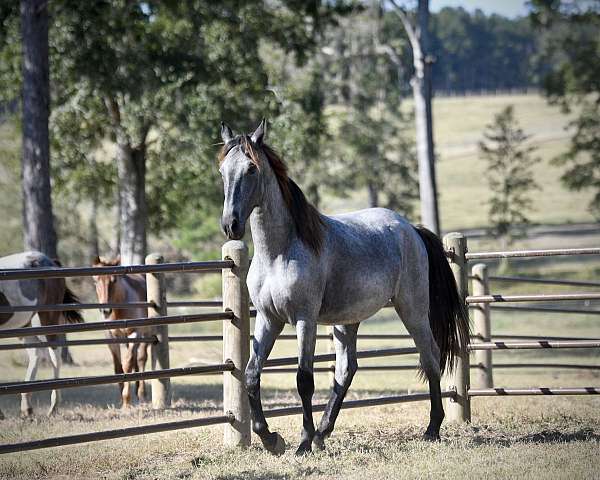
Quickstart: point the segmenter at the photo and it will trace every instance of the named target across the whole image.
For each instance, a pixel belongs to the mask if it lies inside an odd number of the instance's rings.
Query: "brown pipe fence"
[[[170,400],[170,377],[222,373],[224,377],[224,407],[225,415],[60,437],[0,446],[0,453],[4,453],[80,443],[200,426],[225,424],[224,444],[228,446],[247,445],[249,441],[250,423],[241,374],[247,361],[250,336],[248,329],[249,318],[257,314],[248,303],[244,282],[249,262],[247,251],[241,242],[230,242],[223,247],[223,260],[208,262],[165,263],[157,256],[146,265],[84,268],[59,268],[0,271],[0,281],[30,278],[58,278],[108,274],[146,273],[151,281],[147,301],[133,304],[83,304],[0,307],[0,314],[12,311],[52,311],[82,309],[148,308],[150,318],[4,330],[0,332],[0,339],[125,328],[156,327],[161,329],[156,336],[131,339],[89,339],[38,343],[37,347],[76,346],[147,342],[152,343],[160,370],[133,373],[0,384],[0,395],[144,380],[159,382],[161,399],[152,405],[167,406]],[[474,333],[469,350],[489,354],[489,363],[477,361],[470,365],[468,354],[458,356],[453,373],[448,378],[449,391],[443,392],[443,397],[452,400],[447,406],[448,419],[470,420],[470,398],[480,396],[523,395],[579,395],[600,393],[598,387],[532,388],[469,388],[469,370],[482,373],[491,380],[491,350],[577,348],[600,348],[600,339],[491,334],[489,330],[481,332],[478,327]],[[496,302],[587,300],[600,300],[600,292],[527,295],[490,295],[482,288],[483,294],[468,296],[466,282],[469,277],[466,268],[468,260],[503,258],[600,254],[598,248],[466,253],[466,240],[459,234],[451,234],[445,238],[448,257],[466,304],[489,322],[490,310],[525,311],[564,313],[600,314],[600,310],[497,305]],[[170,272],[208,272],[223,271],[223,300],[166,301],[162,274]],[[211,341],[224,341],[224,363],[213,365],[194,365],[181,368],[168,368],[168,342]],[[190,335],[168,336],[167,325],[211,321],[223,321],[223,335]],[[429,399],[429,394],[419,393],[370,399],[346,401],[342,408],[355,408]],[[597,287],[600,283],[517,277],[488,277],[484,278],[476,274],[469,276],[474,281],[527,282],[544,284]],[[584,365],[557,363],[496,363],[493,368],[544,368],[600,370],[600,365]],[[264,372],[271,374],[295,372],[297,357],[268,359]],[[418,353],[414,347],[358,351],[358,358],[375,358]],[[166,307],[190,307],[223,308],[220,312],[170,316],[166,314]],[[415,370],[417,365],[367,365],[359,368],[365,371]],[[359,334],[357,338],[371,340],[411,339],[407,334]],[[302,407],[294,406],[265,411],[265,417],[300,414]],[[335,353],[315,355],[315,363],[335,361]],[[333,372],[333,365],[315,368],[315,372]],[[0,350],[17,349],[17,344],[0,344]],[[319,339],[332,340],[332,333],[318,335]],[[296,335],[280,335],[281,340],[295,339]],[[323,410],[326,405],[314,405],[313,411]],[[510,341],[491,341],[500,338]]]

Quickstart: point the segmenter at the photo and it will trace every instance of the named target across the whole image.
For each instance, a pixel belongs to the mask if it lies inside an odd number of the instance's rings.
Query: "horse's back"
[[[60,303],[65,290],[61,290],[61,285],[64,285],[64,279],[23,279],[19,280],[12,280],[0,281],[0,306],[31,306],[48,303]],[[57,267],[56,263],[46,255],[37,251],[25,251],[0,258],[0,269],[23,269]],[[18,328],[26,326],[31,321],[32,312],[18,312],[16,313],[0,313],[0,329]],[[52,295],[55,290],[58,295]]]
[[[320,323],[355,323],[372,315],[388,302],[395,294],[401,281],[404,256],[413,254],[418,242],[418,236],[410,223],[400,215],[390,210],[381,208],[374,208],[325,218],[327,227],[325,252],[327,263],[325,274],[327,278],[319,319]]]

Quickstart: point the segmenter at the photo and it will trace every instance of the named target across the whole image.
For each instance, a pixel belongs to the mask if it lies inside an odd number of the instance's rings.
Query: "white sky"
[[[462,7],[471,12],[478,8],[487,14],[495,13],[510,17],[523,16],[528,13],[525,0],[430,0],[430,9],[435,12],[446,6],[457,7]]]

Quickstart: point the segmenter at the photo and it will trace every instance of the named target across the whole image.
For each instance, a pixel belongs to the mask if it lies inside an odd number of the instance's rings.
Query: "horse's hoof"
[[[0,411],[0,420],[4,420],[5,418],[5,417],[2,411]]]
[[[47,413],[47,417],[51,417],[57,414],[57,407],[51,407],[48,411]]]
[[[33,415],[33,408],[31,407],[29,407],[25,410],[21,410],[21,412],[20,414],[21,418],[31,418]]]
[[[317,434],[313,437],[312,443],[312,447],[316,450],[320,451],[324,451],[325,450],[325,446],[324,439],[323,437]]]
[[[286,449],[286,444],[284,438],[276,432],[272,432],[267,438],[261,439],[263,444],[264,448],[271,453],[277,456],[284,454]]]
[[[439,433],[435,433],[425,432],[423,435],[423,439],[424,441],[433,442],[438,442],[441,440],[440,437]]]
[[[296,456],[304,456],[309,454],[312,453],[311,444],[307,442],[308,443],[302,443],[298,448],[295,453]]]

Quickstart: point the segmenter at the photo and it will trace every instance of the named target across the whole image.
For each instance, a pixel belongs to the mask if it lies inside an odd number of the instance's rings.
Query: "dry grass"
[[[420,436],[428,418],[428,403],[421,403],[343,411],[326,451],[300,459],[292,455],[301,423],[300,416],[271,419],[270,424],[282,433],[291,446],[283,457],[276,459],[255,446],[244,452],[225,452],[221,445],[221,427],[211,427],[16,454],[0,457],[0,478],[115,478],[138,479],[161,478],[222,479],[247,478],[272,479],[313,478],[452,478],[473,477],[478,471],[486,478],[531,478],[543,476],[550,478],[593,478],[599,465],[600,439],[599,399],[591,397],[517,397],[473,399],[473,424],[466,426],[446,424],[443,428],[443,442],[434,445],[422,442]],[[123,412],[118,407],[117,387],[113,385],[64,390],[61,412],[51,420],[42,415],[50,401],[46,392],[33,395],[37,416],[32,420],[18,419],[18,398],[0,397],[0,406],[8,418],[1,425],[0,442],[4,443],[218,414],[222,406],[220,376],[174,378],[174,403],[172,409],[157,413],[142,405]],[[544,317],[534,314],[516,315],[494,314],[494,331],[499,332],[598,336],[597,317]],[[496,370],[495,378],[497,386],[599,386],[598,371]],[[358,372],[348,398],[363,398],[424,389],[412,372]],[[548,361],[600,364],[597,352],[590,349],[555,352],[533,351],[495,353],[495,362]],[[294,390],[294,375],[264,375],[263,382],[265,408],[299,403]],[[100,347],[73,350],[79,366],[64,368],[63,376],[110,373],[111,368],[107,351]],[[219,343],[172,343],[172,365],[178,366],[194,361],[217,362],[221,355]],[[384,310],[361,328],[363,333],[402,333],[404,329],[390,310]],[[24,370],[22,352],[3,353],[0,357],[7,380],[21,380]],[[171,333],[218,333],[219,324],[175,327]],[[328,374],[318,374],[315,402],[322,402],[327,398]],[[294,354],[296,342],[280,341],[272,357]],[[416,363],[413,356],[368,361],[372,363]],[[395,346],[401,342],[387,341],[361,343],[361,349]],[[320,342],[319,351],[326,350],[325,342]],[[48,369],[42,369],[41,376],[48,377]]]

